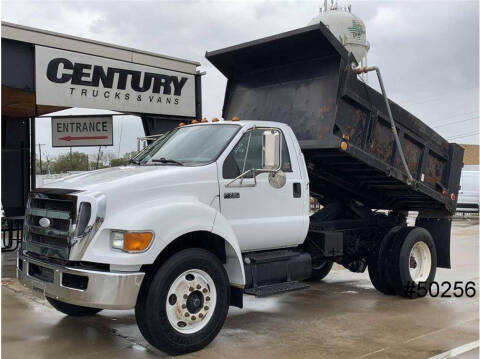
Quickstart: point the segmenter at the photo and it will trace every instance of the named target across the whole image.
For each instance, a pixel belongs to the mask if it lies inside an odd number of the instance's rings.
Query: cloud
[[[208,73],[203,78],[203,112],[208,118],[220,117],[226,80],[204,57],[205,52],[305,26],[318,12],[320,1],[157,1],[153,2],[131,1],[66,1],[58,2],[36,1],[3,1],[2,6],[2,19],[20,24],[51,30],[202,62],[201,70]],[[389,96],[431,126],[443,124],[463,113],[478,113],[479,44],[478,29],[478,1],[439,2],[429,1],[352,1],[352,11],[365,21],[367,29],[367,37],[371,44],[368,63],[380,66]],[[439,128],[439,133],[447,137],[470,131],[478,133],[478,120]],[[140,121],[124,120],[129,128],[128,137],[142,133]],[[124,139],[129,144],[120,151],[132,151],[137,140]],[[457,141],[478,142],[478,135]],[[39,131],[44,143],[49,131]],[[370,76],[371,85],[378,88],[374,76]]]

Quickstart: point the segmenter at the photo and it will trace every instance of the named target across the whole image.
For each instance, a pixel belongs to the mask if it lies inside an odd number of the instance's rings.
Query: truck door
[[[262,162],[262,138],[264,129],[258,128],[244,134],[239,141],[225,158],[219,169],[220,201],[222,213],[232,226],[242,251],[248,251],[284,247],[295,246],[303,242],[308,224],[308,214],[304,213],[304,197],[308,191],[305,190],[306,181],[302,181],[297,159],[293,149],[293,145],[288,145],[290,139],[282,135],[282,169],[286,177],[286,183],[280,188],[276,188],[270,184],[268,173],[257,174],[256,182],[251,173],[244,178],[241,186],[240,180],[236,180],[231,187],[227,185],[247,169],[261,168]]]

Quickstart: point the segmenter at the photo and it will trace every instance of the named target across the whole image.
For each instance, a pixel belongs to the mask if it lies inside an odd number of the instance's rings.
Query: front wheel
[[[222,327],[228,313],[230,294],[228,277],[223,266],[217,257],[204,249],[193,248],[180,251],[171,257],[148,278],[143,282],[135,310],[137,323],[142,334],[153,346],[169,354],[175,355],[188,353],[202,349],[212,341]]]
[[[329,273],[330,272],[333,265],[333,261],[324,261],[322,262],[317,264],[313,264],[312,267],[312,272],[310,278],[307,280],[312,281],[320,281],[324,279]]]
[[[47,301],[57,310],[67,315],[77,317],[95,315],[103,309],[97,308],[93,308],[75,305],[67,303],[48,297],[46,297]]]

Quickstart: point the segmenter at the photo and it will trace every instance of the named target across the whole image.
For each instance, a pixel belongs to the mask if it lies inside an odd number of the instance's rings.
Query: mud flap
[[[451,225],[452,218],[449,214],[442,212],[430,212],[420,212],[416,220],[415,226],[424,228],[430,232],[434,240],[437,252],[437,267],[446,268],[451,269],[450,254],[450,247]]]

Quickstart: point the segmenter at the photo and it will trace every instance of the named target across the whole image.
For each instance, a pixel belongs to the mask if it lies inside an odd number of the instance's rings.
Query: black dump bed
[[[223,118],[228,120],[237,115],[241,120],[267,120],[287,123],[297,136],[307,161],[312,195],[325,202],[333,198],[356,198],[372,208],[406,210],[439,210],[451,212],[455,210],[464,150],[459,146],[448,142],[414,116],[390,100],[391,109],[409,169],[414,179],[413,183],[407,185],[407,179],[392,132],[383,96],[360,80],[351,68],[353,58],[322,23],[220,50],[206,53],[206,57],[228,78],[223,110]],[[376,82],[374,73],[369,77]]]

